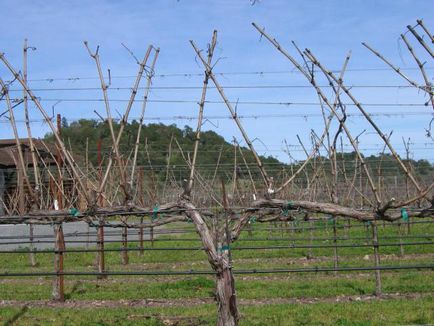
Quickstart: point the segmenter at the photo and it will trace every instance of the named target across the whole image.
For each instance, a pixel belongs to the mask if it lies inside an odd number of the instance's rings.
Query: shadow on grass
[[[364,295],[367,294],[367,291],[361,287],[355,284],[353,284],[348,282],[344,285],[347,287],[352,289],[357,292],[356,293],[360,295]]]
[[[70,292],[65,294],[65,299],[67,300],[71,299],[73,294],[76,293],[81,294],[85,292],[83,289],[80,289],[82,282],[80,281],[76,281],[78,282],[75,282]]]
[[[22,316],[28,311],[28,306],[23,306],[16,314],[7,320],[4,324],[4,326],[8,326],[12,325]]]

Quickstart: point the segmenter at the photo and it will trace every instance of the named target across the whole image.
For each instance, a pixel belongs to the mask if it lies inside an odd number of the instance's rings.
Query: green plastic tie
[[[258,219],[254,216],[252,216],[249,221],[251,223],[255,223],[257,220]]]
[[[72,207],[69,211],[70,215],[76,217],[80,215],[80,212],[77,210],[79,209],[77,209],[73,207],[73,209]]]
[[[159,206],[157,204],[153,209],[152,220],[156,220],[158,217]]]
[[[282,211],[282,215],[288,217],[289,215],[289,208],[290,210],[293,204],[293,202],[292,201],[288,201],[285,207]]]
[[[222,251],[226,251],[230,249],[230,246],[226,245],[222,246],[221,250],[222,248]]]
[[[401,208],[401,216],[403,220],[403,221],[408,222],[409,218],[409,216],[407,210],[405,208]]]

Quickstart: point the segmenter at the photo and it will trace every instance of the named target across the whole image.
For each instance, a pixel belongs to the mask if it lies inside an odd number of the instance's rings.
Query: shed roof
[[[19,158],[15,139],[0,139],[0,166],[7,167],[14,167],[19,163]],[[56,145],[46,143],[41,140],[37,139],[32,139],[35,147],[41,156],[48,165],[55,164],[55,162],[49,152],[56,153]],[[28,138],[20,139],[20,141],[23,150],[23,155],[26,166],[32,166],[32,159],[30,149],[30,142]],[[41,159],[38,157],[39,161]]]

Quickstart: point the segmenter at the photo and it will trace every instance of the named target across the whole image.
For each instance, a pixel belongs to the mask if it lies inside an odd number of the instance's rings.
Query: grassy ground
[[[144,299],[213,298],[214,282],[211,277],[197,276],[199,277],[174,277],[160,281],[156,279],[130,278],[118,278],[100,281],[84,280],[67,280],[65,292],[68,299],[77,300],[116,300],[127,299],[131,300]],[[275,277],[271,279],[264,277],[255,278],[245,277],[236,278],[237,293],[240,298],[251,299],[284,298],[325,297],[344,295],[369,295],[374,293],[375,287],[375,278],[372,274],[352,274],[353,278],[321,275],[305,276],[293,276]],[[411,272],[404,273],[383,273],[382,279],[384,293],[434,293],[434,280],[432,272]],[[37,279],[30,282],[23,282],[17,281],[0,283],[0,300],[50,300],[51,292],[50,280],[44,279]]]
[[[377,302],[327,303],[322,303],[306,305],[297,304],[249,306],[241,306],[240,310],[242,318],[241,325],[393,325],[428,324],[432,323],[434,317],[433,308],[433,297],[415,300],[394,300]],[[215,307],[211,305],[200,305],[202,306],[167,308],[119,308],[79,309],[81,310],[60,308],[55,309],[43,308],[5,308],[1,310],[0,320],[6,324],[15,321],[20,325],[173,325],[177,323],[181,325],[207,325],[215,323]],[[177,315],[177,319],[172,317]]]
[[[243,325],[364,325],[425,324],[434,323],[434,272],[429,270],[382,271],[383,292],[389,294],[380,300],[371,298],[375,288],[374,272],[304,273],[262,274],[236,275],[236,285]],[[64,306],[50,304],[52,279],[45,277],[0,279],[0,322],[10,325],[206,325],[215,323],[215,305],[213,301],[214,282],[212,276],[114,276],[102,281],[90,276],[84,277],[66,276],[65,293],[68,301]],[[259,247],[309,244],[309,230],[300,232],[273,230],[263,230],[267,226],[255,224],[252,237],[246,232],[233,247],[234,270],[255,269],[333,267],[333,248],[316,248],[312,250],[313,259],[306,259],[309,249],[260,249],[236,250],[241,247]],[[130,264],[126,266],[120,265],[120,252],[106,253],[107,269],[113,271],[164,271],[209,270],[204,253],[199,249],[188,251],[145,251],[143,255],[138,252],[129,252]],[[381,247],[381,243],[400,243],[398,238],[399,232],[398,226],[379,226],[381,265],[428,265],[434,262],[434,245],[404,245],[405,256],[400,256],[400,247]],[[53,254],[37,254],[38,267],[29,267],[28,254],[0,254],[0,272],[20,272],[53,271]],[[338,248],[340,267],[373,266],[373,247],[355,248]],[[159,236],[153,247],[200,248],[200,243],[194,233]],[[95,271],[95,253],[66,253],[65,258],[65,271]],[[370,244],[366,228],[353,226],[350,230],[339,229],[338,236],[350,240],[339,240],[337,244]],[[410,236],[426,236],[426,238],[403,239],[403,243],[432,241],[434,233],[434,224],[413,224]],[[333,236],[331,225],[322,223],[323,228],[313,232],[314,237],[329,238]],[[323,245],[333,245],[333,240],[317,240],[312,244]],[[137,243],[129,243],[130,248],[137,247]],[[106,248],[119,248],[115,243]],[[186,228],[185,224],[172,226]],[[142,302],[151,298],[153,302]]]

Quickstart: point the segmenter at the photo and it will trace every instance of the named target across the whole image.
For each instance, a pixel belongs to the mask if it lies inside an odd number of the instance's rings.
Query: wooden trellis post
[[[63,264],[63,251],[65,250],[63,232],[61,223],[55,226],[55,249],[54,266],[56,275],[53,285],[52,298],[54,300],[63,302],[65,300],[64,293],[64,287]]]
[[[399,222],[397,226],[398,226],[399,241],[400,247],[400,255],[401,257],[404,256],[404,248],[402,238],[403,231],[403,227],[401,222]]]
[[[375,271],[376,286],[375,291],[375,295],[377,296],[381,296],[382,292],[381,275],[381,273],[379,269],[380,265],[379,247],[378,238],[378,231],[376,221],[372,221],[371,225],[372,229],[372,238],[374,253],[375,267],[377,268]]]
[[[143,256],[144,252],[144,230],[143,226],[141,226],[139,229],[139,244],[140,250],[139,252],[140,256]],[[140,224],[142,225],[144,220],[143,217],[140,220]]]
[[[99,279],[107,278],[107,275],[104,275],[105,270],[105,266],[104,245],[104,225],[103,227],[104,222],[101,218],[97,229],[97,238],[98,254],[97,258],[98,272],[100,273],[98,276]]]
[[[313,224],[311,216],[308,217],[309,221],[309,245],[307,257],[308,259],[312,259],[313,257],[313,252],[312,248],[313,242],[313,232],[314,224]]]
[[[121,257],[122,263],[123,265],[127,265],[129,261],[128,254],[128,250],[127,252],[128,246],[128,241],[127,237],[128,229],[127,227],[123,227],[122,230],[122,246]]]
[[[345,218],[344,233],[344,237],[347,239],[349,239],[350,227],[351,227],[350,223],[350,219],[349,218]]]
[[[335,268],[334,274],[337,275],[338,273],[336,269],[338,268],[339,260],[338,254],[337,239],[337,217],[335,216],[333,216],[333,235],[334,253],[334,270]]]
[[[29,255],[31,266],[33,267],[37,265],[36,261],[34,243],[33,244],[34,238],[34,227],[31,223],[29,226],[29,240],[30,244],[29,245],[30,249],[30,253]]]
[[[151,247],[155,246],[154,245],[154,229],[152,226],[150,229],[150,237]]]
[[[56,277],[54,281],[53,290],[53,299],[57,301],[64,301],[64,287],[63,264],[63,252],[65,249],[64,237],[62,223],[55,226],[55,256],[54,260]],[[59,168],[58,184],[57,189],[57,209],[59,210],[63,209],[62,186],[63,183],[62,174],[60,173],[63,161],[61,155],[59,147],[56,157],[57,164]],[[61,133],[61,118],[60,114],[57,114],[57,133],[60,139]]]
[[[253,227],[251,222],[248,222],[248,224],[247,229],[249,238],[252,238],[253,236]]]
[[[144,167],[139,165],[138,170],[138,181],[137,186],[135,190],[135,197],[142,206],[143,204],[143,193]],[[140,248],[139,255],[142,256],[144,255],[144,229],[142,225],[139,229],[139,246]],[[142,216],[140,219],[140,224],[143,225],[144,219]],[[133,168],[135,165],[135,161],[133,161]],[[138,140],[140,138],[139,134],[138,136]],[[144,121],[139,122],[142,124],[143,122]],[[133,177],[133,175],[132,174],[131,181]]]
[[[35,153],[30,126],[28,112],[28,99],[27,92],[23,89],[23,99],[25,119],[26,126],[29,142],[32,159],[33,168],[34,174],[35,188],[36,198],[39,201],[35,203],[38,207],[39,203],[40,205],[38,196],[40,191],[39,178],[39,173]],[[33,235],[34,231],[34,227],[31,223],[29,226],[29,235],[30,249],[29,258],[32,267],[36,266],[36,258],[34,252]],[[28,46],[27,39],[24,40],[23,55],[23,82],[27,85],[27,55],[28,49],[36,49]]]

